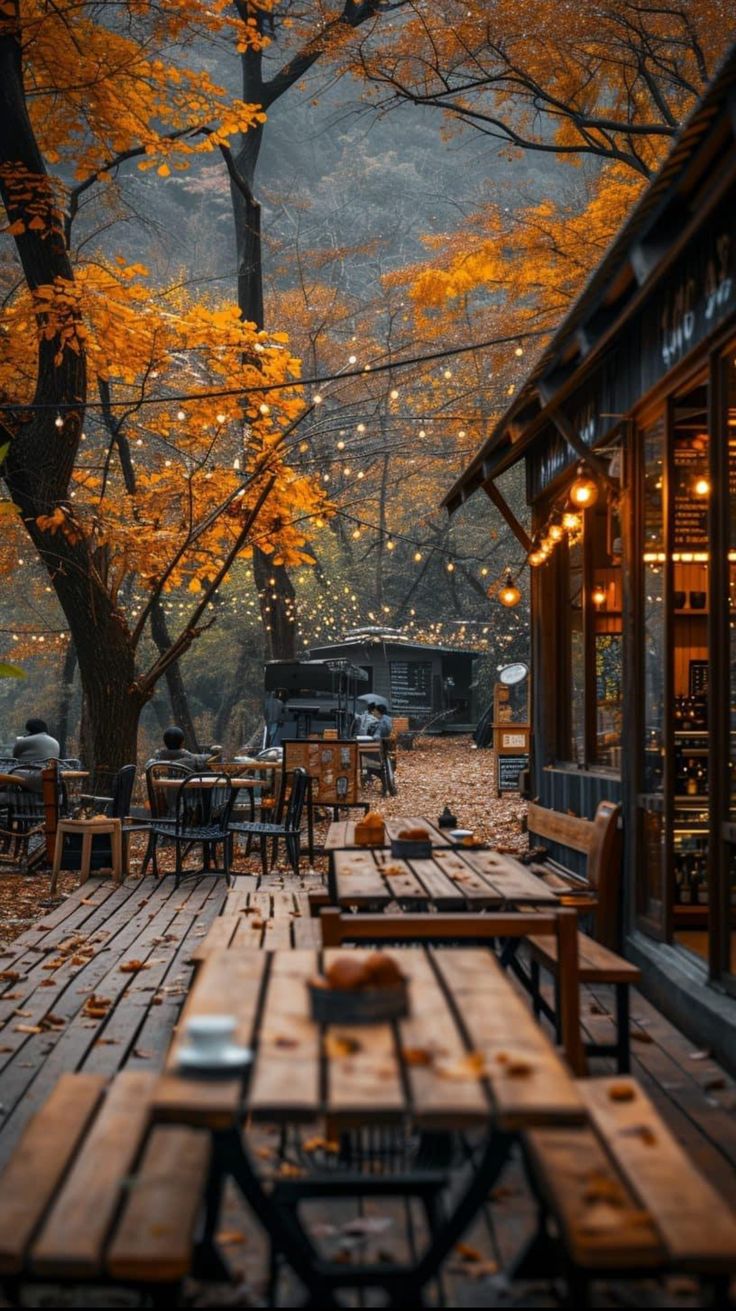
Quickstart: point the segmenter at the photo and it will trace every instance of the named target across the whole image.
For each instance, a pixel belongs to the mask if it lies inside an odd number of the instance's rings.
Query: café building
[[[532,741],[531,792],[544,806],[592,818],[601,799],[621,802],[623,829],[623,952],[642,966],[647,993],[695,1039],[736,1066],[736,48],[681,132],[666,160],[494,432],[449,492],[444,504],[452,515],[481,488],[512,524],[531,570]],[[522,459],[532,523],[528,533],[504,503],[496,479]],[[556,853],[572,866],[571,852]]]

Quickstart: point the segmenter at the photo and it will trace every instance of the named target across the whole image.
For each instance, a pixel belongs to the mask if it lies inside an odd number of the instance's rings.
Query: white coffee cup
[[[191,1017],[186,1024],[186,1039],[191,1049],[203,1057],[215,1059],[231,1045],[236,1027],[236,1018],[229,1015],[204,1015]]]

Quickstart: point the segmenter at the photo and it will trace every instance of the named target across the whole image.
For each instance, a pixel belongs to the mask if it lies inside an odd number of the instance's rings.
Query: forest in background
[[[485,438],[628,211],[726,47],[733,21],[723,4],[675,4],[545,5],[387,3],[250,3],[57,5],[0,3],[0,75],[3,117],[0,183],[8,218],[0,261],[0,371],[6,499],[0,503],[3,653],[29,675],[0,689],[4,737],[12,737],[31,710],[74,730],[87,718],[87,751],[97,758],[116,722],[126,758],[141,718],[146,739],[174,717],[200,742],[246,737],[260,716],[263,657],[302,649],[359,626],[383,625],[488,653],[486,668],[526,654],[526,572],[523,550],[494,510],[479,497],[452,522],[441,508],[441,497]],[[494,597],[508,567],[518,578],[523,604],[505,611]],[[402,361],[489,340],[499,344],[406,367]],[[517,472],[503,484],[511,506],[524,519],[523,485]]]

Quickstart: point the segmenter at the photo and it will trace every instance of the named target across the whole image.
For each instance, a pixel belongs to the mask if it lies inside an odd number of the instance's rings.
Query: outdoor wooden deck
[[[191,977],[192,959],[227,902],[224,880],[209,877],[187,880],[177,891],[171,878],[155,880],[128,879],[121,887],[101,879],[91,880],[6,948],[0,962],[0,1163],[4,1163],[26,1121],[41,1104],[63,1071],[82,1070],[111,1074],[123,1067],[152,1070],[160,1068]],[[636,992],[632,998],[633,1070],[678,1138],[714,1185],[736,1206],[736,1084],[704,1053],[700,1053]],[[508,1290],[500,1273],[533,1229],[533,1204],[519,1164],[515,1164],[446,1268],[443,1280],[445,1301],[452,1306],[510,1305],[553,1306],[557,1304],[547,1285]],[[328,1250],[344,1252],[344,1260],[382,1252],[400,1256],[409,1245],[422,1243],[423,1220],[413,1205],[399,1199],[365,1203],[313,1203],[311,1213]],[[243,1306],[263,1295],[268,1274],[265,1240],[254,1217],[233,1201],[221,1238],[229,1260],[244,1278]],[[253,945],[274,945],[267,915],[269,907],[275,920],[293,891],[303,895],[316,880],[274,876],[263,886],[251,876],[232,891],[229,910],[255,893],[265,928]],[[609,1286],[600,1305],[699,1306],[691,1281],[678,1278],[665,1296],[650,1284]],[[590,1038],[612,1040],[612,1000],[606,989],[584,989],[583,1019]],[[287,1270],[281,1280],[279,1306],[299,1305],[301,1292]],[[268,1128],[258,1131],[263,1143],[258,1152],[268,1171],[276,1136]],[[605,1073],[612,1064],[598,1059],[592,1071]]]

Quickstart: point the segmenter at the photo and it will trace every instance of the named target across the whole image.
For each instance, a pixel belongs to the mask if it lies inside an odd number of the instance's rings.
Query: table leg
[[[518,1135],[500,1130],[491,1133],[471,1173],[468,1185],[444,1220],[439,1223],[425,1252],[414,1265],[383,1264],[346,1266],[321,1260],[294,1210],[276,1205],[251,1162],[240,1131],[231,1129],[213,1133],[213,1174],[208,1193],[208,1214],[205,1233],[210,1235],[209,1246],[213,1250],[222,1192],[222,1179],[230,1176],[278,1249],[308,1290],[311,1306],[336,1307],[335,1291],[340,1288],[379,1287],[386,1291],[391,1305],[422,1305],[421,1289],[437,1275],[440,1267],[481,1208],[505,1167]],[[361,1184],[356,1180],[356,1196]]]
[[[127,872],[124,868],[123,859],[123,847],[121,827],[116,825],[111,836],[111,841],[113,864],[113,881],[121,884]]]
[[[80,877],[80,884],[85,882],[89,879],[90,875],[91,858],[93,835],[91,831],[87,830],[83,832],[82,843]]]

